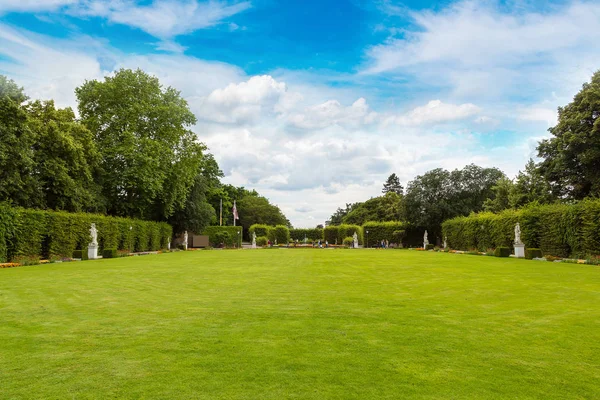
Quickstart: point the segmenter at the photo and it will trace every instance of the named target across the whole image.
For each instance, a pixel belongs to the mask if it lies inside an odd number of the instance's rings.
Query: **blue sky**
[[[227,176],[227,182],[257,189],[279,205],[296,226],[313,226],[324,221],[338,206],[378,195],[383,180],[395,171],[405,183],[416,175],[436,167],[459,168],[471,162],[486,166],[497,166],[513,177],[535,153],[536,144],[556,121],[556,108],[567,103],[600,65],[600,4],[596,1],[395,1],[307,0],[303,1],[105,0],[0,0],[0,72],[21,84],[32,98],[54,98],[60,106],[76,106],[73,90],[86,79],[99,79],[119,68],[141,68],[180,90],[199,120],[193,131],[210,147]]]

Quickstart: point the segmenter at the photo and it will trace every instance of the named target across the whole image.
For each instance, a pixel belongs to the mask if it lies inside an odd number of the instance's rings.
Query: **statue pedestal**
[[[257,247],[256,243],[254,241],[252,244],[252,249],[256,249]]]
[[[525,245],[523,244],[514,244],[514,253],[515,257],[520,258],[524,258],[525,256]]]
[[[88,259],[97,259],[98,257],[98,245],[94,245],[90,244],[88,247]]]

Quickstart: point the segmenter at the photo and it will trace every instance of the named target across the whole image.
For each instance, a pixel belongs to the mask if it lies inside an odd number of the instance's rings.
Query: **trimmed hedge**
[[[290,229],[290,237],[292,241],[298,240],[299,242],[303,242],[305,237],[309,240],[308,241],[323,239],[323,228],[312,228],[304,229],[298,228],[300,229]]]
[[[252,237],[253,233],[256,233],[256,236],[259,237],[263,236],[266,237],[268,236],[268,232],[270,227],[268,225],[260,224],[254,224],[250,226],[249,231],[248,229],[250,240]]]
[[[508,247],[497,247],[494,252],[494,256],[499,257],[509,257],[511,254],[511,249]]]
[[[88,260],[88,254],[87,250],[75,250],[73,253],[73,258],[75,259]]]
[[[541,249],[537,248],[528,248],[530,249],[525,249],[525,258],[527,259],[542,258],[543,256]]]
[[[431,244],[427,244],[425,250],[433,250],[435,249],[435,245],[430,243]]]
[[[290,233],[289,229],[285,226],[281,225],[278,225],[274,227],[269,227],[267,235],[268,239],[274,244],[275,242],[278,244],[285,244],[289,243],[290,239]]]
[[[323,240],[328,242],[330,244],[342,244],[344,239],[347,237],[353,237],[354,233],[356,232],[358,236],[359,244],[363,242],[363,231],[361,226],[357,225],[345,224],[334,226],[328,226],[324,228],[323,233]]]
[[[102,252],[102,257],[105,258],[117,258],[118,256],[117,249],[115,248],[111,248],[109,249],[104,249]]]
[[[106,248],[141,251],[158,250],[166,245],[172,234],[171,226],[162,222],[147,221],[85,213],[73,213],[36,210],[13,207],[4,204],[0,206],[0,263],[22,257],[40,257],[44,258],[61,257],[71,258],[76,249],[86,250],[88,245],[91,241],[90,230],[91,223],[95,223],[98,231],[98,239],[100,251]]]
[[[226,247],[240,247],[242,238],[242,226],[210,226],[205,228],[202,234],[209,236],[209,242],[212,247],[218,247],[222,243],[224,243]]]
[[[488,213],[473,214],[467,217],[460,217],[445,221],[442,225],[444,234],[448,236],[448,243],[451,248],[463,250],[477,249],[481,251],[501,246],[513,248],[515,222],[520,222],[521,232],[521,238],[527,248],[540,248],[543,254],[567,258],[583,258],[600,255],[600,200],[585,200],[574,204],[533,205],[519,210],[507,210],[498,214]]]
[[[388,222],[367,222],[361,227],[366,238],[366,231],[369,230],[368,239],[370,245],[381,243],[382,240],[387,240],[391,243],[402,244],[402,239],[405,235],[406,223],[398,221],[390,221]]]

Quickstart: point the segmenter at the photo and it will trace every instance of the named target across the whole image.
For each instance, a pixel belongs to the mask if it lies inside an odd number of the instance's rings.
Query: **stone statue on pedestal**
[[[353,235],[353,246],[354,248],[358,248],[358,236],[356,230]]]
[[[517,221],[517,225],[516,223],[514,232],[515,234],[515,239],[514,243],[517,244],[523,244],[523,242],[521,240],[521,232],[520,225]]]
[[[424,240],[423,244],[424,242],[423,248],[426,249],[428,244],[429,244],[428,239],[428,233],[426,229],[425,231],[424,236]]]
[[[256,242],[256,234],[257,233],[253,232],[252,237],[252,248],[256,248],[257,247]]]
[[[444,238],[444,242],[443,244],[445,250],[447,247],[447,236],[445,236]]]
[[[98,231],[97,231],[95,223],[92,223],[91,226],[90,231],[90,235],[92,240],[90,244],[88,246],[88,259],[97,259],[98,257]]]
[[[185,250],[187,250],[188,246],[188,233],[186,230],[184,233],[183,239],[183,243],[182,243],[184,247]]]

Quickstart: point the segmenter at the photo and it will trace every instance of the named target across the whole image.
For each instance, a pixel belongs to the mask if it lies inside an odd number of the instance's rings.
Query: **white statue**
[[[186,250],[187,250],[188,246],[188,233],[186,230],[184,233],[183,241],[183,245]]]
[[[255,232],[253,232],[252,237],[252,248],[256,248],[256,236]]]
[[[170,250],[171,248],[171,240],[169,237],[167,245],[167,250]]]
[[[305,233],[304,244],[308,243],[307,242],[307,237]]]
[[[354,248],[358,248],[358,236],[356,230],[353,235],[353,246]]]
[[[429,243],[428,240],[428,234],[427,230],[425,230],[424,237],[424,244],[423,248],[426,248]]]
[[[515,239],[514,244],[522,244],[521,237],[521,232],[520,225],[517,221],[517,225],[516,223],[514,232],[515,234]]]
[[[443,244],[445,250],[447,247],[447,236],[445,236],[444,238],[444,242]]]
[[[95,223],[92,223],[91,226],[90,231],[90,235],[92,239],[92,242],[89,244],[92,246],[98,246],[97,237],[97,231]]]

